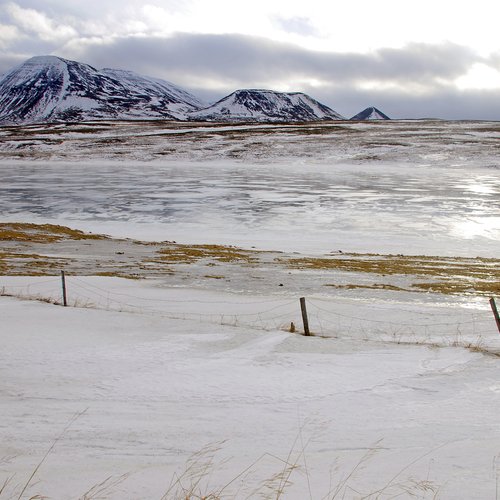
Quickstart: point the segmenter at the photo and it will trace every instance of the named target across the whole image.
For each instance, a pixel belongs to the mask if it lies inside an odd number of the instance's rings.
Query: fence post
[[[494,315],[496,323],[499,332],[500,334],[500,316],[494,298],[490,298],[490,305]]]
[[[310,336],[310,332],[309,327],[307,313],[305,299],[305,297],[301,297],[300,300],[301,309],[303,322],[304,328],[304,332],[305,336]]]
[[[66,286],[65,273],[62,269],[61,273],[62,287],[63,306],[67,307],[67,301]]]

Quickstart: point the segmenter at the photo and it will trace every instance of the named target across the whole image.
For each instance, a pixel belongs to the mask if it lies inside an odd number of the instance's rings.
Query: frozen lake
[[[67,161],[5,161],[0,164],[0,210],[4,220],[28,220],[38,222],[58,222],[84,229],[104,232],[118,236],[134,236],[154,240],[173,240],[192,243],[222,243],[271,249],[307,252],[326,252],[339,249],[346,251],[475,256],[498,256],[500,236],[500,170],[491,167],[381,163],[357,164],[318,164],[294,161],[269,164],[249,164],[227,160],[203,163],[181,161],[145,162],[113,160],[71,163]]]
[[[498,160],[500,124],[493,122],[392,121],[367,123],[347,122],[272,125],[153,122],[101,122],[78,124],[57,124],[0,128],[0,210],[4,220],[56,222],[91,231],[154,240],[174,240],[187,243],[219,243],[278,250],[318,253],[342,251],[469,256],[498,256],[500,248],[500,167]]]

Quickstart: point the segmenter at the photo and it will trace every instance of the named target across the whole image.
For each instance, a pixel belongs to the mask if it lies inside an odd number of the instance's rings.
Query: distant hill
[[[297,92],[291,93],[278,92],[270,90],[245,89],[234,92],[209,107],[189,114],[189,118],[213,121],[308,121],[331,120],[343,120],[346,119],[330,108],[324,105],[305,94]]]
[[[349,119],[352,120],[390,120],[390,118],[381,111],[374,107],[368,107],[362,111]]]

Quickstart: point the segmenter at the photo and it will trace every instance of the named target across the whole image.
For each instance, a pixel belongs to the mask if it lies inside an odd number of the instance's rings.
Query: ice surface
[[[448,167],[383,164],[371,165],[260,164],[254,165],[226,161],[202,164],[183,162],[142,163],[118,162],[76,163],[39,161],[35,163],[1,163],[0,210],[4,219],[62,223],[89,230],[124,236],[195,243],[222,243],[269,249],[321,253],[339,250],[347,251],[470,256],[497,256],[500,243],[499,175],[490,169],[478,167],[470,170]]]

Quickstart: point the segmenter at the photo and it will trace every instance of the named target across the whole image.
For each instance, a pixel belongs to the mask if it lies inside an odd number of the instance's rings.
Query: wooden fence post
[[[305,299],[304,297],[301,297],[300,300],[301,309],[303,322],[304,328],[304,332],[305,336],[310,336],[310,332],[309,327],[307,313]]]
[[[500,334],[500,316],[494,298],[490,298],[490,305],[494,315],[496,323],[499,332]]]
[[[67,307],[67,299],[66,286],[65,273],[62,269],[61,273],[62,287],[63,306]]]

